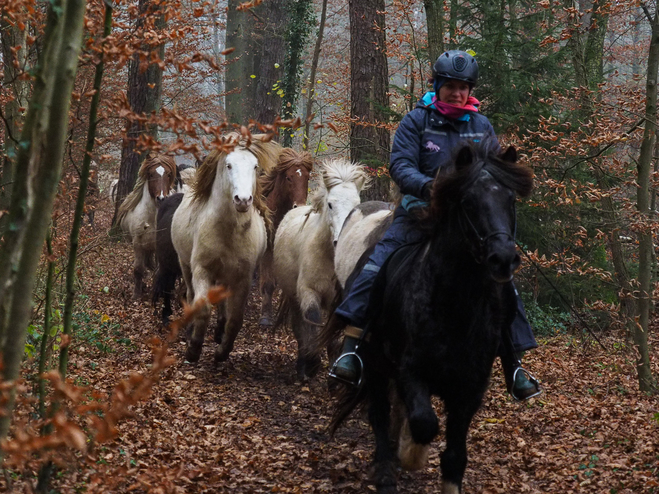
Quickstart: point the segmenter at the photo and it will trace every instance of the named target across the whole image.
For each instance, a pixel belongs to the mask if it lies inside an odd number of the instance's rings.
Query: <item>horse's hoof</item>
[[[185,355],[185,361],[192,363],[194,363],[198,362],[201,354],[201,348],[200,346],[197,350],[196,345],[190,344],[188,344]]]
[[[214,361],[216,364],[228,360],[230,352],[230,351],[223,350],[222,348],[217,348],[215,351],[214,357]]]
[[[431,409],[424,409],[420,410],[413,410],[409,417],[409,426],[412,437],[415,443],[423,445],[429,444],[439,433],[439,425],[437,417]]]
[[[274,325],[274,323],[269,317],[265,316],[261,318],[259,322],[260,325],[266,327],[273,327]]]

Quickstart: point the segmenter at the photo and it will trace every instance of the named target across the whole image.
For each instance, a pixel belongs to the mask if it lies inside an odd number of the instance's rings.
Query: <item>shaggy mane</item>
[[[266,134],[256,134],[247,139],[243,138],[241,134],[233,132],[222,137],[222,148],[214,150],[207,156],[197,170],[196,177],[191,187],[192,201],[198,203],[204,203],[208,201],[211,195],[214,182],[219,169],[222,173],[225,168],[226,158],[229,153],[237,148],[250,151],[257,159],[259,167],[267,174],[274,168],[282,151],[282,147],[274,141],[269,140],[271,136]],[[257,178],[255,192],[253,196],[253,205],[263,218],[265,222],[268,235],[268,242],[271,242],[272,230],[271,213],[267,206],[262,190],[261,182]]]
[[[143,195],[143,189],[150,171],[158,166],[162,166],[171,172],[170,189],[173,184],[177,173],[177,169],[175,161],[171,156],[163,155],[153,155],[149,154],[140,167],[137,180],[133,189],[126,197],[120,206],[117,217],[117,224],[120,225],[126,215],[136,207],[142,199]]]
[[[320,169],[322,179],[319,183],[318,189],[311,199],[313,210],[320,211],[324,206],[327,196],[328,190],[343,183],[355,183],[359,192],[369,186],[369,177],[364,167],[361,163],[351,161],[343,159],[332,159],[321,162]]]
[[[277,161],[282,151],[282,147],[276,142],[266,140],[271,136],[263,134],[252,135],[250,140],[246,140],[238,133],[230,133],[222,138],[222,147],[211,152],[197,169],[196,179],[192,187],[193,201],[198,202],[206,202],[210,198],[214,182],[219,168],[223,171],[227,155],[235,149],[242,149],[250,151],[257,158],[258,164],[265,173],[269,173],[272,168],[276,166]],[[257,179],[257,192],[254,196],[254,203],[259,205],[257,209],[261,210],[260,203],[264,203],[259,182]]]
[[[308,172],[312,172],[314,160],[312,156],[309,152],[304,151],[300,153],[290,148],[284,148],[280,155],[276,166],[260,178],[262,190],[262,194],[267,197],[274,189],[277,178],[281,173],[285,173],[289,168],[296,167],[305,168]]]
[[[521,197],[526,197],[531,193],[533,186],[533,172],[529,167],[504,159],[505,153],[499,152],[493,140],[486,140],[479,144],[469,143],[459,147],[455,152],[450,165],[440,169],[433,185],[431,205],[428,209],[428,219],[432,218],[436,220],[453,203],[458,201],[465,189],[469,187],[478,177],[483,169],[491,174],[501,185],[514,191]],[[469,148],[472,155],[472,162],[467,166],[457,167],[455,163],[460,153],[464,152],[465,148]]]

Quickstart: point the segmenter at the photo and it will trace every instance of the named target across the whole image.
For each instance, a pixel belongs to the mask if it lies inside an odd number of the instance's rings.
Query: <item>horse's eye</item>
[[[255,165],[254,168],[255,171],[258,167],[258,165]]]
[[[331,203],[328,203],[329,210],[330,209],[332,209],[333,208]]]
[[[227,169],[230,169],[228,170],[232,169],[232,168],[231,164],[227,164]]]
[[[286,179],[288,182],[292,182],[291,178],[287,176]]]

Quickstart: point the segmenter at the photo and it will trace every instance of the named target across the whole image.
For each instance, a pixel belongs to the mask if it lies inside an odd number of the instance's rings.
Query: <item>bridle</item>
[[[481,264],[486,260],[488,242],[495,237],[500,236],[505,236],[514,243],[516,234],[517,223],[516,218],[516,205],[514,200],[512,204],[511,213],[513,221],[513,231],[511,236],[508,230],[501,229],[485,234],[481,234],[475,224],[469,216],[465,207],[464,199],[460,201],[459,208],[460,215],[459,218],[459,223],[461,231],[470,248],[473,257],[476,263]],[[470,236],[469,233],[473,234],[478,242],[475,248],[469,240]]]

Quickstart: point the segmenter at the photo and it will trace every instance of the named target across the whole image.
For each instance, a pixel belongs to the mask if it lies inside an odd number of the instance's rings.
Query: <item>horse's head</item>
[[[229,191],[231,197],[236,211],[241,212],[247,212],[254,201],[258,164],[256,156],[250,151],[246,149],[238,147],[226,156],[224,165],[225,169],[222,176],[226,183],[225,190]]]
[[[337,159],[324,162],[322,166],[322,179],[320,191],[314,200],[316,209],[322,209],[323,214],[327,214],[334,247],[337,242],[344,222],[351,210],[360,203],[359,193],[367,185],[368,177],[362,164]]]
[[[532,188],[532,171],[526,167],[516,164],[517,152],[512,146],[499,156],[480,148],[471,145],[460,148],[454,162],[454,171],[444,179],[439,177],[433,193],[433,207],[442,200],[442,193],[452,202],[452,207],[443,209],[453,211],[465,242],[476,262],[485,266],[494,281],[501,283],[510,281],[521,260],[515,245],[516,219],[515,203],[517,194],[524,196],[528,195]],[[458,193],[448,189],[457,186]]]
[[[141,167],[140,172],[147,184],[150,196],[159,204],[168,196],[173,186],[177,176],[177,168],[173,158],[163,155],[149,155]]]
[[[304,166],[291,166],[284,172],[283,176],[285,192],[292,205],[291,207],[294,208],[305,205],[308,192],[308,184],[310,172],[310,169]]]
[[[240,134],[233,133],[222,139],[223,146],[211,152],[197,170],[195,179],[193,183],[193,194],[194,200],[207,201],[213,196],[221,197],[230,201],[239,213],[247,212],[254,203],[260,212],[263,204],[258,191],[257,178],[260,169],[267,172],[274,166],[281,151],[281,146],[275,142],[270,141],[270,136],[262,135],[252,135],[250,139],[241,138]]]

